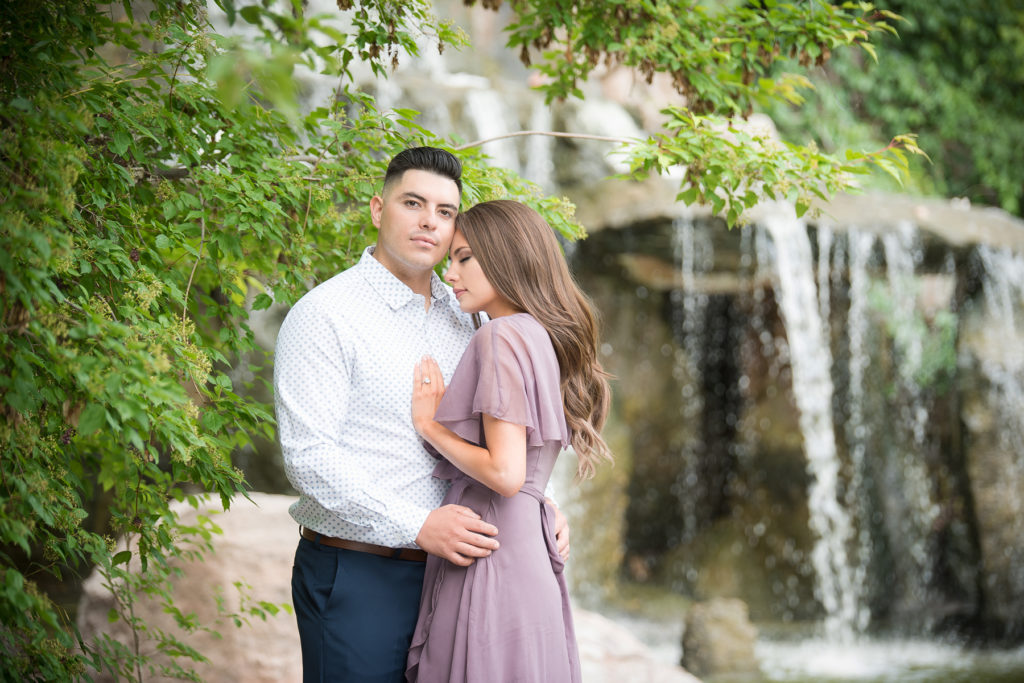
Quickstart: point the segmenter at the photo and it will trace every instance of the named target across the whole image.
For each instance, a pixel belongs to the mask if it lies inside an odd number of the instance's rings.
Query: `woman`
[[[520,203],[502,200],[479,204],[458,216],[446,275],[464,312],[486,314],[490,320],[476,331],[446,391],[440,368],[428,357],[415,370],[412,414],[417,432],[443,456],[433,475],[453,481],[445,502],[468,506],[499,529],[499,550],[465,568],[430,555],[428,559],[418,621],[410,650],[406,675],[409,681],[580,681],[580,669],[561,556],[554,543],[553,514],[542,494],[560,451],[571,444],[578,457],[578,476],[591,477],[596,463],[611,456],[599,433],[607,413],[609,394],[607,376],[598,362],[596,324],[589,304],[572,279],[551,228],[535,211]]]

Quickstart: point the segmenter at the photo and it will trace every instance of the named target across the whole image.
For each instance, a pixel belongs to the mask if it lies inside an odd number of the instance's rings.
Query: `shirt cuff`
[[[401,515],[400,521],[395,527],[396,539],[392,547],[419,547],[415,541],[427,518],[432,510],[424,508],[409,506],[407,513]]]

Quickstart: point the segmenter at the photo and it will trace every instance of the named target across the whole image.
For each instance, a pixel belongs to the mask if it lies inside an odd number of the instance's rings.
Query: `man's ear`
[[[370,201],[371,219],[374,226],[378,229],[380,228],[380,220],[384,204],[382,197],[379,195],[374,195]]]

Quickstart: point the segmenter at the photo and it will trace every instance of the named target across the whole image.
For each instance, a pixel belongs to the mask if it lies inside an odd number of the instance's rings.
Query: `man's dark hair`
[[[460,160],[448,151],[432,147],[425,146],[406,149],[394,156],[387,167],[384,179],[384,189],[393,181],[400,179],[407,170],[419,170],[431,172],[451,179],[455,182],[461,195],[462,187],[461,178],[462,166]]]

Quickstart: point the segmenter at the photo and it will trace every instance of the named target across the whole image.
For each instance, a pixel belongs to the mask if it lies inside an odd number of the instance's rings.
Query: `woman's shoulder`
[[[476,335],[485,339],[495,340],[499,339],[515,344],[524,343],[529,347],[539,339],[548,339],[547,331],[539,321],[528,313],[516,313],[488,320],[480,327]]]
[[[524,332],[545,331],[542,324],[530,313],[520,312],[490,319],[485,322],[481,325],[481,330],[488,329],[495,333],[504,333],[517,331]]]

